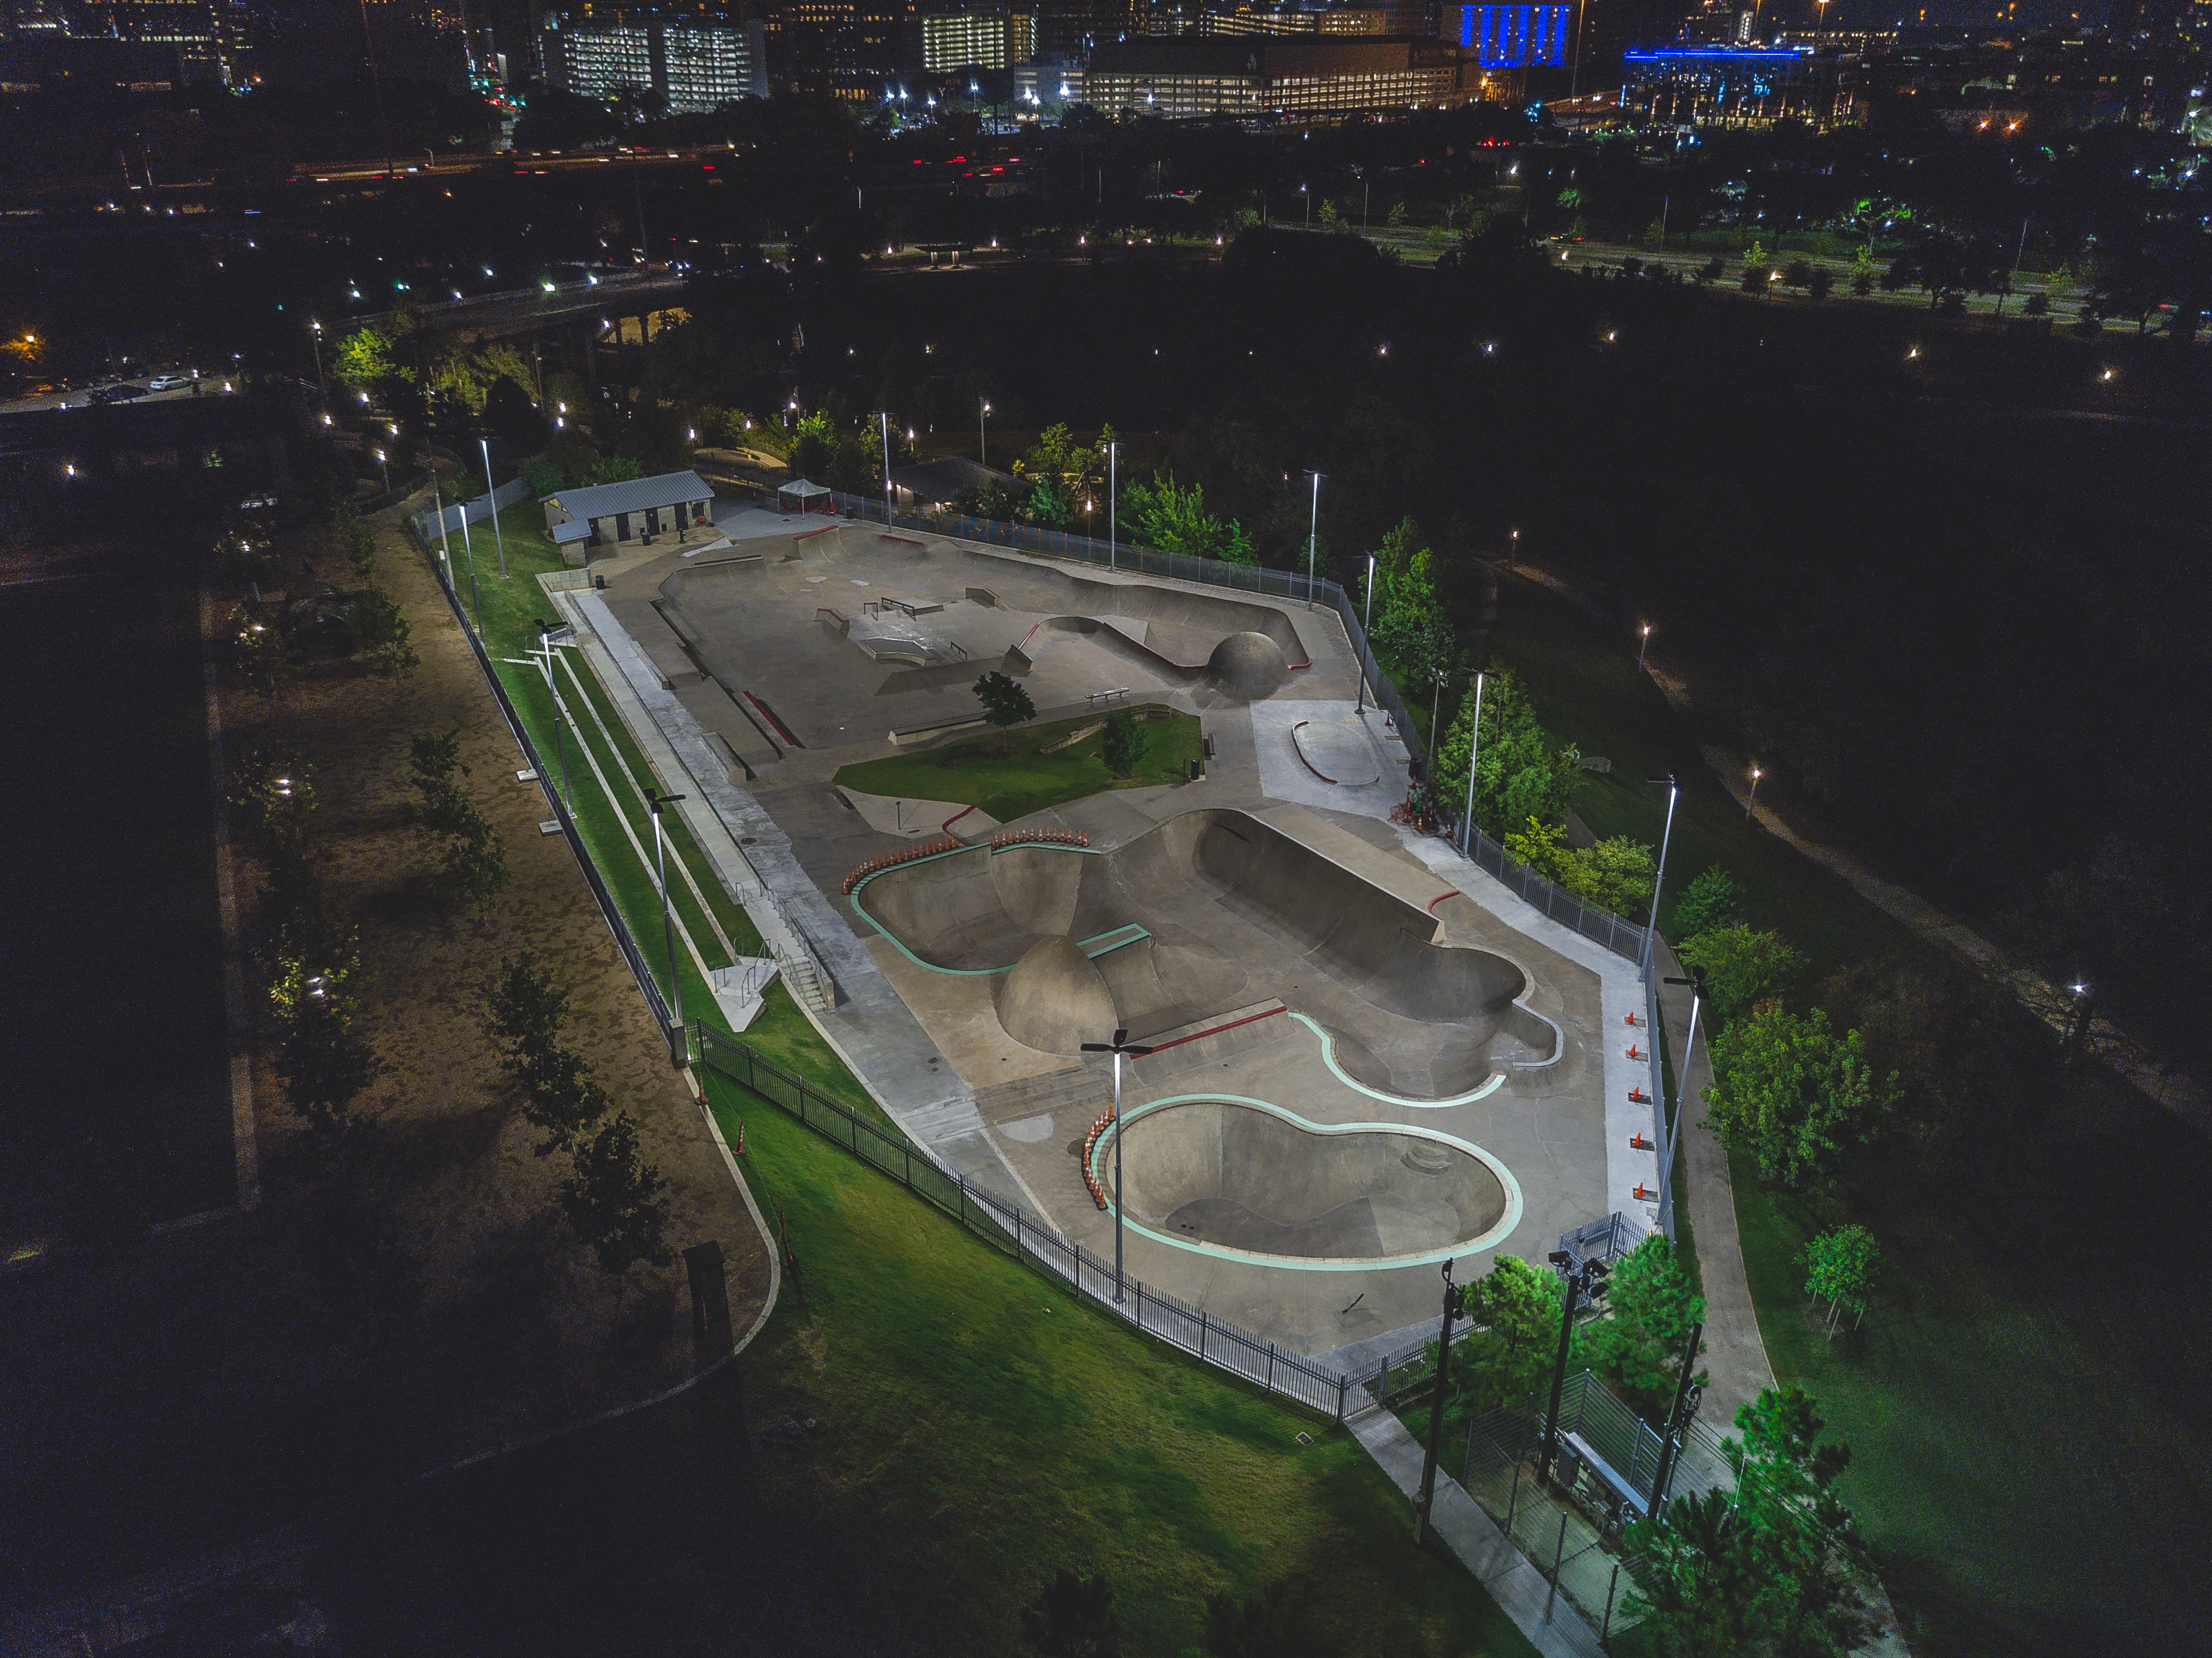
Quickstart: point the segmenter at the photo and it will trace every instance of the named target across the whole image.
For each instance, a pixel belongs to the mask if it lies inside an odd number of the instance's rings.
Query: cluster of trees
[[[626,1111],[611,1111],[611,1102],[588,1063],[561,1041],[570,1011],[567,989],[526,950],[507,959],[485,999],[484,1025],[503,1072],[525,1092],[524,1116],[543,1136],[533,1149],[538,1156],[566,1155],[571,1166],[559,1193],[562,1213],[601,1269],[621,1282],[630,1266],[665,1260],[670,1212],[664,1176],[640,1154],[637,1124]]]

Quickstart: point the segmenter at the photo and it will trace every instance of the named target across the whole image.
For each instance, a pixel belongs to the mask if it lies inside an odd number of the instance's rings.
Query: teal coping
[[[1504,1187],[1507,1202],[1498,1221],[1480,1235],[1443,1248],[1411,1254],[1358,1258],[1316,1258],[1284,1255],[1247,1250],[1164,1234],[1123,1213],[1123,1225],[1161,1244],[1224,1260],[1254,1262],[1294,1270],[1341,1272],[1434,1264],[1482,1252],[1505,1240],[1520,1224],[1525,1202],[1516,1176],[1500,1159],[1475,1144],[1432,1129],[1396,1123],[1316,1124],[1270,1102],[1220,1092],[1168,1096],[1131,1108],[1125,1114],[1128,1122],[1162,1108],[1204,1102],[1230,1103],[1265,1111],[1306,1132],[1323,1135],[1383,1133],[1431,1140],[1471,1155],[1490,1169]],[[1116,1212],[1114,1197],[1103,1175],[1107,1145],[1122,1129],[1117,1125],[1096,1140],[1091,1156],[1091,1174],[1106,1199],[1108,1212]]]
[[[1290,1017],[1308,1028],[1320,1040],[1325,1065],[1339,1081],[1359,1094],[1382,1102],[1413,1108],[1444,1108],[1475,1102],[1487,1096],[1505,1081],[1505,1072],[1495,1072],[1474,1090],[1449,1098],[1432,1100],[1397,1096],[1369,1087],[1347,1074],[1338,1064],[1334,1054],[1334,1040],[1327,1030],[1307,1015],[1290,1010]]]
[[[1010,971],[1014,964],[985,969],[958,969],[944,967],[921,958],[894,932],[866,911],[860,902],[860,894],[872,881],[891,872],[967,853],[987,849],[992,857],[1014,850],[1034,849],[1102,856],[1106,854],[1098,849],[1050,842],[1023,841],[1005,846],[965,845],[902,861],[871,873],[857,883],[848,898],[852,909],[910,961],[925,970],[953,976],[991,976]],[[1131,924],[1077,942],[1088,957],[1095,957],[1152,935],[1140,926]]]

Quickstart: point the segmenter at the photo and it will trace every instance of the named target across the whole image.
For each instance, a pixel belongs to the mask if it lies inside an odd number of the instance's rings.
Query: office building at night
[[[1224,117],[1248,119],[1391,112],[1467,104],[1478,97],[1478,71],[1462,52],[1437,41],[1402,37],[1300,38],[1139,38],[1099,46],[1091,56],[1086,82],[1086,100],[1103,112],[1179,118]]]

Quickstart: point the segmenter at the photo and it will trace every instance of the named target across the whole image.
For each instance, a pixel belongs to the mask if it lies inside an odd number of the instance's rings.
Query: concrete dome
[[[1289,669],[1283,651],[1274,640],[1261,633],[1247,631],[1227,635],[1212,649],[1206,670],[1211,682],[1227,695],[1247,702],[1264,699],[1279,689],[1288,677]]]
[[[994,1000],[1003,1028],[1016,1042],[1043,1052],[1071,1055],[1079,1054],[1081,1042],[1110,1041],[1118,1021],[1112,997],[1098,969],[1069,937],[1057,935],[1034,944],[996,984]]]

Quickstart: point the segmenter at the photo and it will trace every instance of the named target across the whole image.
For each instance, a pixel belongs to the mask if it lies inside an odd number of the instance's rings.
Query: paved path
[[[1578,1612],[1562,1596],[1553,1596],[1544,1576],[1504,1535],[1464,1489],[1439,1468],[1431,1513],[1433,1527],[1534,1648],[1547,1658],[1601,1658],[1605,1649]],[[1425,1450],[1392,1411],[1375,1408],[1349,1422],[1349,1430],[1409,1500],[1417,1499]]]

